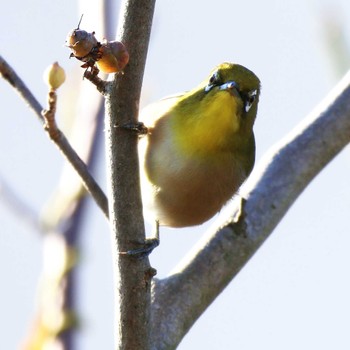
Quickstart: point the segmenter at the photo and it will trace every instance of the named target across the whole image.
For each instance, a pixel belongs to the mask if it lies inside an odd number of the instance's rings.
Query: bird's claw
[[[159,239],[155,238],[149,238],[151,239],[146,239],[142,247],[118,253],[121,255],[126,255],[135,257],[139,258],[143,258],[149,256],[149,255],[159,244]]]
[[[141,122],[137,122],[135,123],[131,122],[119,126],[119,127],[136,133],[139,135],[146,135],[148,132],[148,128]]]

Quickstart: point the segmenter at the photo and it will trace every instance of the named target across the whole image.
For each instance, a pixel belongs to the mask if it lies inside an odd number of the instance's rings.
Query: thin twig
[[[52,277],[57,276],[57,264],[52,265],[52,254],[48,249],[52,248],[57,254],[66,252],[68,258],[73,252],[73,257],[82,249],[81,244],[86,226],[87,212],[87,197],[81,195],[83,191],[83,186],[79,178],[74,175],[70,163],[65,162],[61,174],[59,183],[43,212],[41,218],[45,228],[53,230],[45,238],[43,261],[44,266],[38,292],[38,299],[37,318],[32,321],[31,331],[27,339],[27,343],[36,340],[39,336],[43,340],[43,344],[57,342],[63,349],[72,350],[77,348],[76,340],[78,328],[75,321],[81,317],[78,306],[80,291],[84,288],[79,282],[79,273],[80,261],[75,259],[68,269],[63,270],[58,284]],[[104,102],[99,94],[89,88],[87,83],[80,81],[79,95],[77,100],[80,106],[78,115],[74,118],[74,122],[70,129],[70,140],[76,151],[91,171],[96,167],[98,160],[99,145],[102,133],[104,113]],[[86,13],[86,9],[91,5],[99,7],[93,11],[95,24],[102,26],[110,22],[112,11],[106,13],[105,4],[113,0],[103,0],[95,3],[88,1],[80,1],[81,7],[77,13]],[[48,329],[45,305],[51,310],[55,310],[57,318],[68,320],[66,327],[63,332],[58,331],[54,334],[47,334],[46,338],[42,336],[42,329]],[[60,239],[57,246],[46,242],[57,240],[58,235]],[[82,126],[84,130],[84,137],[81,137]],[[40,347],[37,343],[31,347]],[[51,294],[46,293],[48,288]],[[66,192],[69,185],[69,193]]]
[[[57,126],[55,118],[56,109],[57,101],[57,95],[55,90],[50,90],[48,94],[48,109],[42,111],[42,117],[43,115],[45,121],[44,128],[48,133],[50,138],[57,144],[58,141],[61,136],[61,133]]]
[[[38,101],[27,87],[23,81],[1,55],[0,58],[0,74],[21,96],[35,113],[38,118],[42,123],[44,121],[42,115],[41,116],[42,107]]]
[[[108,219],[108,202],[107,198],[99,186],[89,172],[86,165],[71,147],[68,141],[56,124],[55,117],[57,98],[56,92],[54,90],[50,90],[48,94],[48,109],[41,111],[45,121],[44,128],[48,133],[51,139],[64,154],[67,159],[80,176],[85,187],[93,196],[97,204],[106,216]]]
[[[72,147],[62,132],[58,129],[56,125],[51,125],[51,129],[48,133],[54,136],[53,140],[66,158],[77,172],[79,175],[86,189],[92,196],[107,218],[108,218],[108,202],[107,197],[89,172],[85,164]],[[18,92],[34,111],[41,122],[44,122],[43,114],[44,110],[40,104],[35,98],[18,75],[4,59],[0,55],[0,75]],[[49,125],[46,121],[46,127]]]
[[[98,76],[98,72],[97,70],[97,75],[95,71],[92,72],[88,70],[86,70],[84,74],[84,78],[85,78],[95,85],[98,91],[103,95],[107,94],[106,93],[106,86],[109,84]]]

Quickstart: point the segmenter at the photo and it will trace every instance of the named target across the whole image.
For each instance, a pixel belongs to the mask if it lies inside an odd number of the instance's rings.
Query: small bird
[[[252,171],[255,160],[255,144],[253,126],[257,113],[260,90],[260,81],[254,73],[241,65],[227,62],[219,65],[212,71],[209,77],[192,90],[181,95],[166,98],[145,108],[140,115],[140,120],[147,128],[147,134],[139,140],[141,186],[145,217],[162,225],[172,227],[184,227],[202,224],[216,214],[236,192]]]

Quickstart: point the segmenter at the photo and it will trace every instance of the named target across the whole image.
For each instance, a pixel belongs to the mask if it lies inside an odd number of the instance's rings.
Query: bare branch
[[[296,199],[311,181],[350,141],[350,72],[344,78],[319,107],[263,158],[241,191],[242,200],[237,199],[232,206],[232,215],[225,224],[210,232],[203,242],[194,249],[192,256],[178,266],[170,277],[155,282],[153,292],[152,317],[152,349],[174,349],[193,324],[210,304],[235,276],[252,256],[271,233]]]
[[[5,60],[1,55],[0,57],[0,74],[21,96],[35,113],[41,122],[43,122],[43,118],[41,114],[42,108],[38,101],[27,87],[22,80]]]
[[[107,198],[97,183],[89,172],[85,164],[72,147],[62,132],[57,127],[55,123],[51,124],[50,135],[51,138],[63,154],[80,176],[85,188],[92,196],[107,218],[108,216],[108,203]],[[45,122],[42,114],[44,110],[19,77],[11,67],[7,63],[0,55],[0,73],[20,94],[34,111],[40,120],[40,121]]]
[[[37,338],[42,340],[42,348],[54,342],[61,348],[72,350],[76,348],[77,321],[81,316],[77,307],[80,287],[77,278],[79,271],[80,262],[77,258],[77,252],[81,249],[80,242],[84,235],[87,207],[87,202],[84,189],[79,177],[69,163],[65,162],[61,174],[59,183],[43,212],[41,217],[43,225],[48,231],[44,241],[43,258],[44,269],[40,281],[37,305],[36,318],[32,321],[31,330],[26,339],[26,345],[38,348]],[[94,168],[97,162],[99,145],[104,115],[104,108],[101,96],[91,89],[86,82],[79,79],[79,86],[74,87],[80,91],[77,101],[80,110],[74,118],[74,122],[71,126],[69,135],[71,144],[90,169]],[[93,15],[93,22],[99,26],[111,26],[110,14],[104,10],[106,3],[110,3],[110,0],[105,0],[98,2],[83,0],[78,14],[87,13],[87,8]],[[55,332],[43,333],[43,330],[52,329],[50,322],[52,316],[65,322],[65,328],[60,327],[59,323],[55,323],[58,327]],[[93,11],[90,6],[94,6]]]
[[[134,0],[126,0],[123,4],[119,21],[120,26],[117,39],[124,43],[130,55],[130,60],[123,74],[116,75],[106,91],[106,134],[107,176],[110,205],[110,220],[114,244],[113,251],[114,255],[115,273],[116,313],[117,317],[116,334],[119,338],[116,348],[121,349],[149,349],[150,281],[154,272],[151,268],[147,258],[139,259],[118,253],[136,248],[145,242],[145,232],[142,214],[142,208],[139,184],[137,144],[137,136],[133,133],[117,126],[137,122],[139,99],[152,22],[155,0],[147,0],[142,2]]]
[[[98,91],[103,95],[105,95],[106,91],[106,88],[108,83],[99,77],[98,76],[98,71],[97,69],[97,74],[88,70],[86,70],[84,74],[84,78],[85,78],[95,85]]]
[[[108,202],[107,198],[97,183],[87,169],[86,165],[71,147],[68,141],[60,130],[59,130],[55,121],[55,115],[57,96],[55,91],[51,90],[48,95],[48,110],[44,110],[42,114],[45,120],[45,124],[44,127],[52,141],[56,144],[70,163],[80,176],[85,188],[89,191],[98,205],[106,216],[108,219]]]

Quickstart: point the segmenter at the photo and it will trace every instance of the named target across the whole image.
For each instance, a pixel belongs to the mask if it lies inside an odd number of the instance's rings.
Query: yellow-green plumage
[[[194,89],[183,95],[163,100],[145,109],[140,118],[148,128],[148,134],[140,140],[140,161],[142,196],[146,216],[154,220],[158,220],[160,224],[175,227],[198,225],[209,219],[219,211],[222,207],[235,193],[248,176],[253,168],[255,156],[255,142],[252,128],[255,120],[260,89],[259,79],[252,72],[240,65],[229,63],[223,63],[214,69],[211,76]]]

